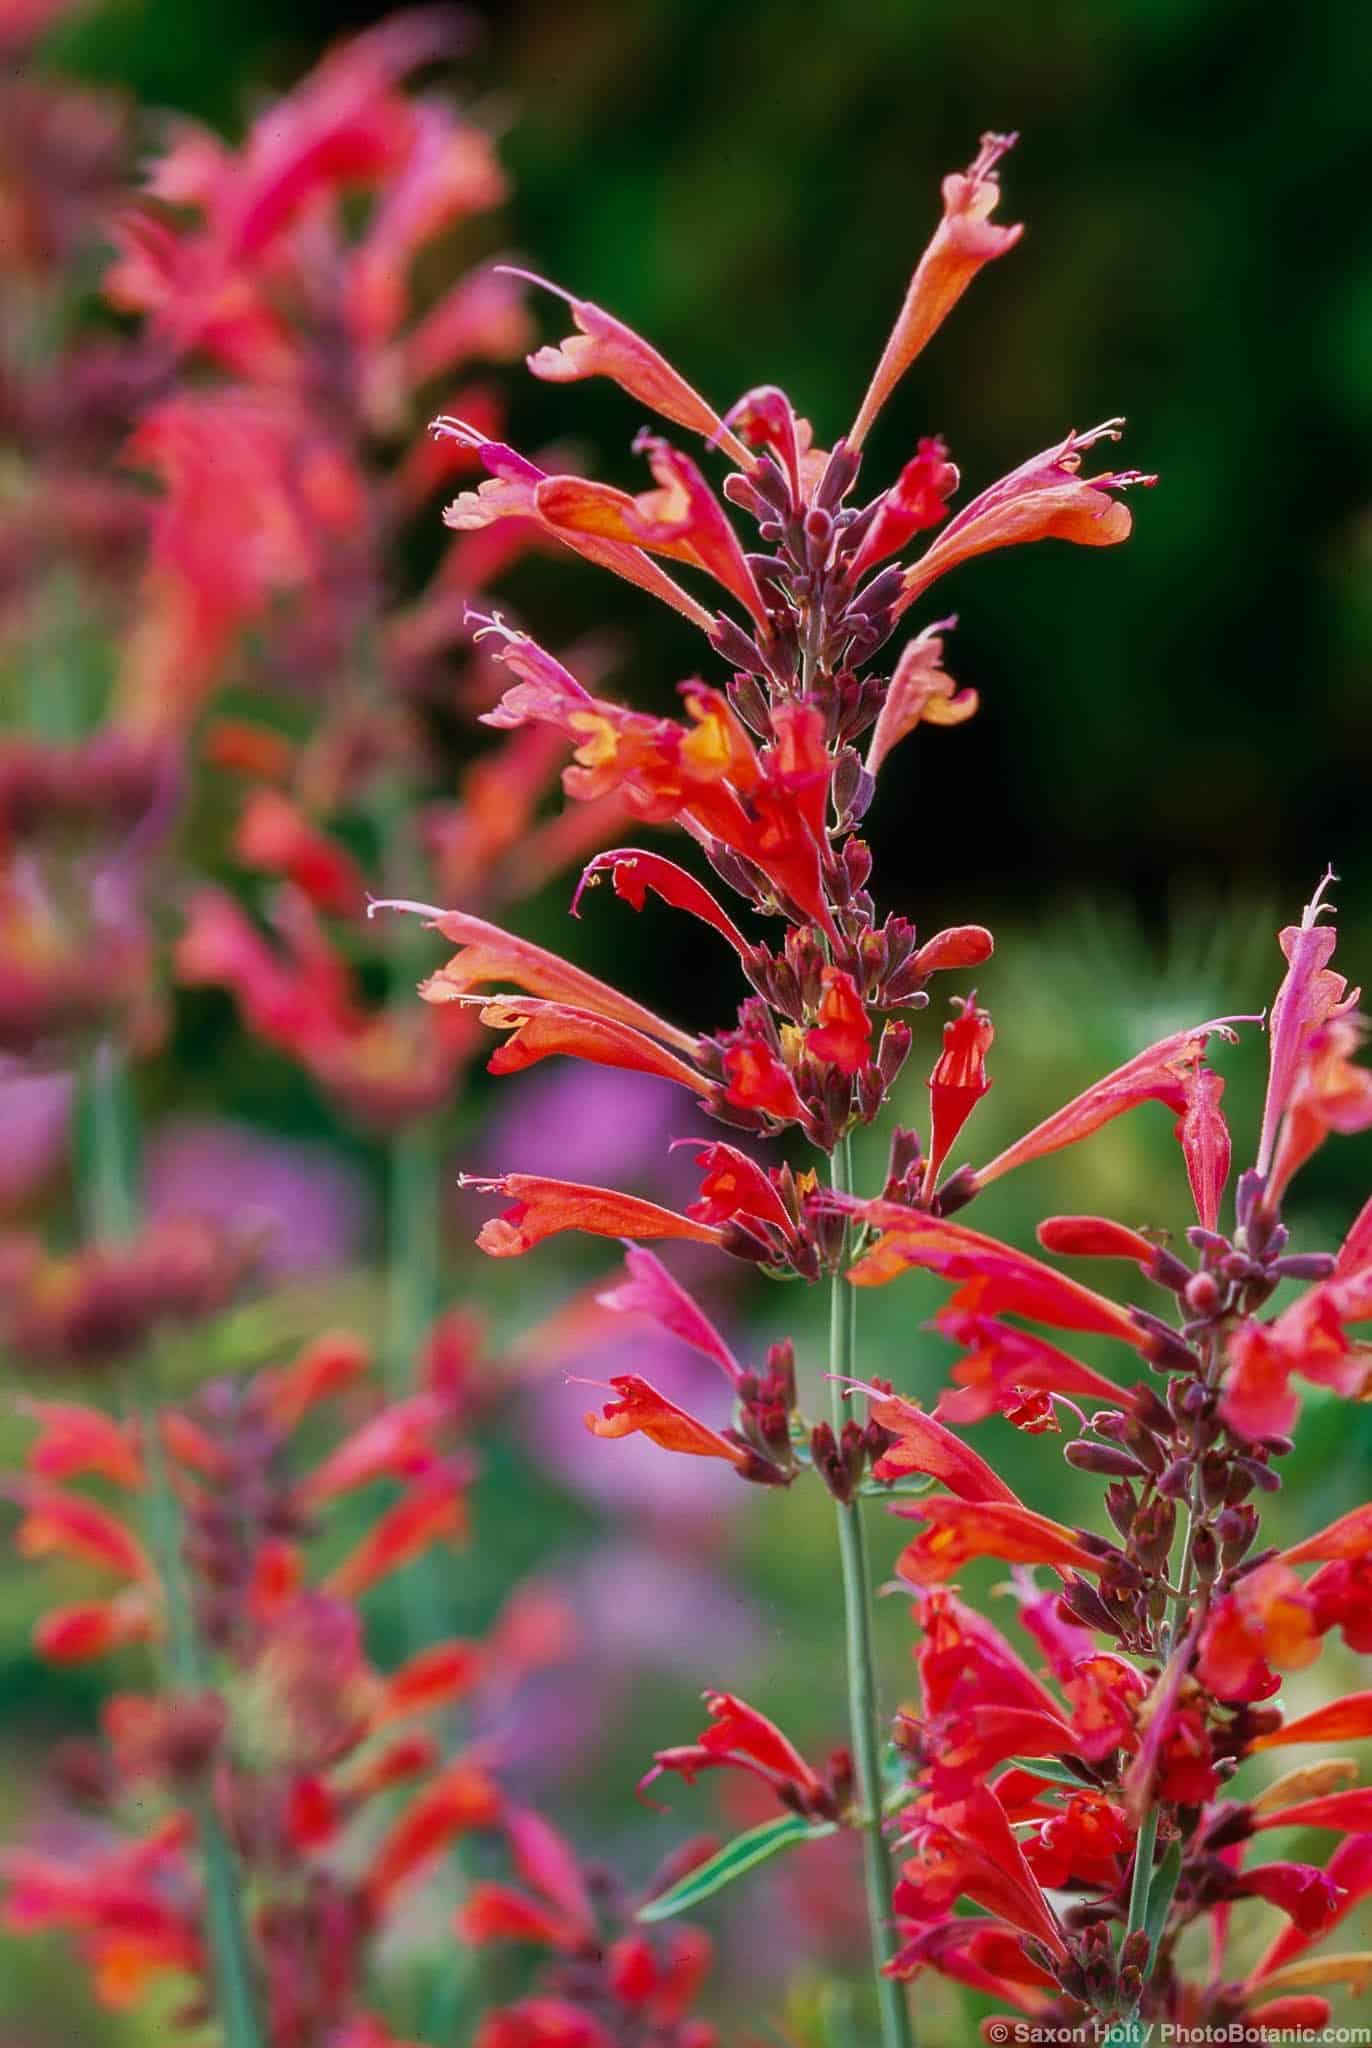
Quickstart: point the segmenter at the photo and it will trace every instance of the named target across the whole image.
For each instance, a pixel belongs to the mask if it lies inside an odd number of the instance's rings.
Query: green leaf
[[[1150,1963],[1156,1955],[1158,1944],[1164,1930],[1177,1887],[1182,1865],[1181,1842],[1174,1841],[1153,1873],[1144,1928],[1148,1936]]]
[[[1015,1756],[1008,1759],[1009,1764],[1038,1778],[1079,1790],[1088,1785],[1092,1789],[1100,1789],[1092,1781],[1075,1772],[1064,1762],[1056,1758],[1036,1758]]]
[[[636,1918],[645,1924],[663,1920],[690,1909],[789,1846],[802,1841],[824,1839],[838,1832],[836,1822],[813,1822],[798,1814],[789,1814],[740,1835],[668,1889],[639,1908]]]

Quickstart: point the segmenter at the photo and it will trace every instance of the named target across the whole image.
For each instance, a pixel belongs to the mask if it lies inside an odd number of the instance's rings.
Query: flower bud
[[[1076,1469],[1104,1476],[1139,1478],[1146,1477],[1146,1469],[1140,1461],[1121,1447],[1104,1443],[1095,1443],[1079,1437],[1066,1445],[1063,1454],[1066,1461]]]

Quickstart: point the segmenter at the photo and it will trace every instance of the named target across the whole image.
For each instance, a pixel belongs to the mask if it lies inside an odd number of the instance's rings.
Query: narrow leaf
[[[1154,1871],[1144,1929],[1149,1939],[1149,1966],[1156,1956],[1158,1944],[1164,1931],[1181,1872],[1182,1859],[1180,1842],[1174,1841]]]
[[[1078,1791],[1086,1787],[1099,1790],[1095,1782],[1074,1771],[1062,1759],[1049,1757],[1040,1758],[1015,1756],[1008,1759],[1009,1765],[1035,1777],[1071,1788]]]
[[[788,1814],[741,1834],[675,1884],[646,1903],[635,1915],[640,1922],[658,1922],[690,1909],[789,1846],[802,1841],[824,1839],[837,1832],[837,1823],[809,1821],[799,1814]]]

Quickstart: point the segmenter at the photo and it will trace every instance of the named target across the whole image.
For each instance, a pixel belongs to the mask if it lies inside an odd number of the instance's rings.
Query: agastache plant
[[[1350,1062],[1362,1029],[1339,976],[1322,891],[1281,941],[1289,966],[1270,1019],[1271,1077],[1259,1148],[1226,1212],[1232,1145],[1209,1052],[1246,1019],[1203,1020],[1147,1047],[979,1168],[955,1163],[988,1078],[994,1024],[972,991],[954,998],[931,1069],[925,1131],[896,1128],[881,1190],[854,1189],[849,1140],[889,1103],[936,976],[983,967],[993,939],[972,921],[922,939],[907,918],[878,914],[861,822],[896,746],[920,725],[956,725],[977,708],[942,667],[948,617],[924,624],[891,660],[882,650],[934,583],[980,553],[1045,538],[1112,546],[1131,531],[1122,489],[1153,478],[1082,465],[1121,422],[1067,435],[953,512],[959,474],[935,436],[874,496],[860,489],[863,442],[889,395],[980,269],[1015,246],[1021,230],[995,223],[998,162],[1014,138],[988,136],[969,170],[944,181],[943,212],[851,430],[825,451],[780,389],[760,385],[721,415],[647,343],[599,306],[568,297],[576,333],[529,362],[549,382],[603,376],[731,466],[718,493],[695,458],[655,431],[637,438],[654,480],[641,495],[542,468],[456,418],[435,423],[489,472],[445,514],[460,533],[515,519],[660,599],[699,628],[729,673],[680,685],[681,716],[658,716],[609,701],[496,612],[473,615],[477,636],[515,678],[487,724],[552,728],[572,750],[563,785],[577,801],[615,795],[644,824],[679,826],[745,908],[746,930],[696,875],[659,852],[628,846],[597,855],[584,874],[639,911],[651,894],[712,928],[749,985],[733,1021],[704,1036],[686,1031],[564,959],[461,908],[427,913],[457,953],[421,986],[426,1002],[472,1008],[502,1037],[491,1070],[516,1072],[556,1053],[673,1080],[718,1121],[756,1140],[802,1134],[816,1166],[770,1165],[727,1139],[698,1142],[699,1199],[677,1212],[631,1194],[513,1170],[472,1184],[506,1201],[477,1240],[492,1257],[515,1258],[565,1230],[631,1241],[624,1278],[604,1299],[651,1317],[718,1364],[728,1388],[717,1417],[689,1414],[636,1374],[617,1377],[586,1425],[600,1439],[636,1434],[771,1489],[819,1483],[834,1500],[845,1610],[850,1748],[810,1760],[758,1709],[724,1690],[707,1693],[709,1723],[696,1740],[658,1750],[647,1780],[737,1769],[769,1786],[782,1812],[652,1899],[641,1917],[662,1920],[782,1848],[848,1828],[860,1833],[883,2048],[913,2041],[906,1984],[933,1969],[1072,2039],[1087,2022],[1123,2041],[1143,2022],[1244,2023],[1259,2040],[1277,2026],[1324,2024],[1323,1984],[1361,1985],[1372,1958],[1308,1958],[1307,1947],[1372,1887],[1372,1791],[1343,1788],[1352,1767],[1321,1765],[1248,1800],[1225,1795],[1246,1756],[1288,1743],[1372,1735],[1372,1692],[1289,1723],[1272,1695],[1338,1625],[1362,1648],[1372,1509],[1281,1553],[1262,1547],[1259,1504],[1278,1484],[1304,1377],[1351,1398],[1366,1386],[1369,1360],[1348,1329],[1372,1315],[1372,1207],[1335,1254],[1290,1251],[1280,1209],[1291,1177],[1329,1133],[1372,1126],[1372,1078]],[[1052,1258],[1123,1261],[1149,1284],[1148,1306],[1123,1306],[1045,1260],[970,1227],[961,1214],[985,1187],[1152,1101],[1172,1117],[1198,1220],[1184,1247],[1103,1217],[1050,1217],[1038,1237]],[[802,1408],[792,1346],[741,1361],[648,1243],[679,1238],[831,1291],[827,1415]],[[860,1293],[918,1268],[952,1284],[934,1323],[962,1352],[936,1409],[926,1413],[865,1364],[854,1323]],[[1067,1431],[1066,1462],[1107,1482],[1101,1529],[1071,1528],[1021,1498],[960,1433],[994,1413],[1032,1434]],[[917,1526],[895,1569],[916,1596],[920,1698],[893,1719],[876,1696],[866,1515],[873,1500]],[[1050,1686],[953,1589],[965,1564],[985,1556],[1010,1564],[1022,1622],[1042,1649]],[[1290,1927],[1246,1976],[1227,1971],[1224,1940],[1234,1906],[1256,1896],[1284,1910]],[[1340,1842],[1327,1868],[1246,1859],[1259,1833],[1295,1826],[1329,1829]],[[1212,1915],[1213,1966],[1196,1982],[1181,1975],[1179,1937]],[[1088,1367],[1055,1340],[1103,1339],[1113,1365]],[[687,590],[677,571],[713,579],[724,609]],[[1261,1311],[1284,1280],[1306,1288],[1270,1320]],[[745,545],[721,499],[753,525]]]

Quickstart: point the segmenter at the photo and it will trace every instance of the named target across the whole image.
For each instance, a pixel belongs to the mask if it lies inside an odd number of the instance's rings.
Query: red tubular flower
[[[610,1190],[533,1175],[514,1173],[493,1178],[462,1175],[459,1184],[515,1198],[512,1207],[483,1225],[476,1242],[492,1257],[520,1256],[550,1236],[569,1230],[610,1237],[642,1239],[677,1237],[718,1245],[724,1242],[722,1231],[647,1201]]]
[[[652,1252],[630,1244],[626,1251],[625,1267],[627,1278],[617,1286],[597,1295],[598,1304],[619,1314],[644,1315],[720,1366],[731,1383],[737,1384],[743,1370],[730,1348],[699,1307]]]
[[[654,1075],[705,1095],[710,1092],[710,1082],[663,1046],[626,1024],[568,1004],[518,996],[476,997],[482,1024],[512,1034],[487,1063],[488,1071],[497,1075],[519,1072],[550,1056],[563,1055],[606,1066]]]
[[[1268,1698],[1279,1686],[1271,1665],[1287,1670],[1304,1668],[1318,1656],[1320,1642],[1314,1602],[1288,1564],[1275,1560],[1247,1574],[1211,1608],[1201,1636],[1197,1676],[1217,1697],[1229,1701],[1254,1701]]]
[[[881,1483],[891,1483],[916,1473],[932,1476],[965,1501],[1018,1503],[1018,1497],[988,1463],[939,1422],[903,1398],[860,1383],[853,1383],[853,1391],[865,1392],[871,1398],[870,1419],[896,1439],[875,1462],[872,1475]]]
[[[43,1659],[54,1664],[72,1664],[98,1660],[124,1647],[150,1640],[157,1632],[157,1623],[144,1593],[130,1588],[112,1600],[85,1603],[51,1610],[36,1623],[33,1636],[34,1648]]]
[[[911,1830],[916,1854],[902,1865],[893,1900],[898,1916],[919,1922],[938,1917],[963,1895],[1046,1946],[1057,1957],[1067,1952],[1062,1929],[992,1791],[978,1786],[953,1800],[922,1802]]]
[[[684,869],[662,856],[635,848],[618,848],[597,854],[583,872],[573,900],[572,915],[579,915],[582,895],[604,873],[610,874],[615,894],[641,912],[650,889],[673,907],[685,910],[720,933],[744,960],[751,950],[746,939],[705,887]]]
[[[996,227],[989,218],[1001,195],[995,166],[1018,138],[988,133],[982,139],[980,151],[965,173],[948,175],[942,185],[943,217],[912,278],[901,309],[848,438],[854,449],[860,447],[890,392],[956,304],[978,271],[988,262],[1008,252],[1022,235],[1022,226]]]
[[[536,1941],[571,1955],[595,1947],[599,1933],[596,1911],[579,1864],[569,1844],[546,1820],[528,1808],[507,1808],[502,1820],[517,1874],[528,1891],[486,1881],[473,1886],[458,1916],[458,1929],[468,1940],[479,1943],[510,1938]]]
[[[994,1500],[971,1501],[935,1496],[912,1504],[892,1503],[891,1513],[929,1525],[903,1550],[896,1564],[897,1575],[917,1588],[944,1584],[975,1558],[987,1556],[1011,1563],[1049,1565],[1059,1570],[1092,1574],[1100,1572],[1102,1561],[1083,1548],[1069,1529],[1015,1501]]]
[[[703,1170],[699,1198],[690,1206],[690,1214],[705,1223],[721,1226],[736,1219],[757,1224],[791,1239],[795,1233],[795,1221],[777,1187],[777,1177],[735,1147],[723,1141],[704,1142],[692,1139],[677,1142],[696,1147],[695,1164]]]
[[[723,1054],[726,1099],[737,1107],[758,1112],[778,1123],[800,1120],[804,1113],[804,1107],[790,1072],[776,1051],[759,1035],[740,1034]]]
[[[450,1640],[428,1645],[386,1678],[372,1716],[372,1727],[387,1725],[396,1720],[468,1697],[484,1675],[488,1661],[486,1651],[478,1644],[461,1640]]]
[[[1372,1735],[1372,1691],[1346,1695],[1286,1724],[1277,1730],[1257,1737],[1250,1746],[1255,1751],[1296,1743],[1315,1742],[1323,1743],[1365,1739]]]
[[[985,551],[1052,538],[1094,547],[1114,545],[1127,539],[1133,525],[1130,508],[1108,494],[1135,484],[1151,486],[1158,478],[1135,471],[1107,472],[1086,480],[1079,475],[1082,453],[1104,438],[1118,440],[1123,421],[1110,420],[1082,434],[1071,430],[1062,442],[1033,457],[964,507],[905,575],[894,612],[899,617],[936,579]]]
[[[882,1232],[879,1241],[848,1270],[853,1284],[871,1286],[886,1284],[911,1267],[921,1267],[958,1281],[974,1283],[961,1289],[953,1305],[986,1314],[1015,1313],[1058,1327],[1114,1336],[1139,1349],[1148,1342],[1125,1310],[1021,1252],[951,1220],[913,1212],[889,1201],[829,1197],[835,1206]]]
[[[1335,1921],[1343,1918],[1372,1893],[1372,1834],[1352,1835],[1336,1847],[1326,1866],[1326,1875],[1339,1890],[1340,1898],[1333,1917]],[[1275,1989],[1279,1980],[1298,1977],[1299,1968],[1291,1965],[1309,1948],[1314,1937],[1292,1922],[1276,1937],[1250,1974],[1247,1983],[1250,1990],[1257,1986]],[[1325,1924],[1321,1931],[1327,1933],[1332,1922]]]
[[[859,577],[875,564],[900,551],[915,534],[940,524],[947,515],[947,500],[958,487],[959,474],[941,437],[921,438],[914,458],[904,466],[896,481],[883,495],[877,513],[852,559],[851,575]]]
[[[1145,1049],[1054,1113],[976,1172],[976,1184],[981,1188],[1016,1167],[1082,1140],[1117,1116],[1146,1101],[1159,1100],[1184,1119],[1188,1101],[1188,1081],[1209,1037],[1217,1034],[1231,1044],[1237,1041],[1228,1019],[1219,1019],[1176,1033]]]
[[[934,1415],[946,1424],[965,1425],[999,1412],[1023,1429],[1027,1395],[1062,1394],[1092,1398],[1111,1404],[1128,1398],[1127,1391],[1046,1341],[991,1317],[945,1308],[935,1319],[935,1327],[967,1349],[950,1370],[954,1386],[941,1395]],[[1051,1405],[1044,1404],[1051,1419]]]
[[[473,2041],[473,2048],[615,2048],[614,2038],[605,2025],[584,2010],[559,1997],[534,1997],[486,2015]]]
[[[603,375],[659,415],[710,440],[718,439],[742,465],[749,465],[748,452],[723,424],[713,408],[642,338],[608,312],[527,271],[514,270],[510,273],[552,292],[567,302],[580,333],[554,347],[544,346],[528,359],[531,372],[545,381],[565,383]]]
[[[1261,1897],[1288,1915],[1302,1932],[1316,1938],[1323,1934],[1336,1918],[1341,1896],[1340,1889],[1324,1870],[1309,1865],[1275,1862],[1250,1871],[1234,1881],[1234,1891],[1240,1894]]]
[[[1094,1258],[1112,1258],[1133,1261],[1146,1271],[1156,1260],[1157,1246],[1140,1232],[1109,1219],[1087,1216],[1061,1216],[1044,1219],[1036,1228],[1036,1237],[1043,1248],[1058,1255]]]
[[[654,1766],[640,1783],[640,1792],[668,1771],[675,1771],[691,1785],[699,1772],[713,1768],[734,1768],[758,1777],[795,1810],[830,1820],[836,1816],[832,1791],[773,1722],[735,1695],[707,1690],[705,1698],[711,1722],[694,1745],[656,1752]]]
[[[1306,1037],[1295,1081],[1287,1106],[1264,1198],[1266,1206],[1275,1209],[1291,1179],[1332,1132],[1348,1135],[1372,1128],[1372,1072],[1352,1064],[1352,1055],[1360,1049],[1366,1034],[1365,1021],[1340,1009]]]
[[[1228,1126],[1219,1105],[1226,1084],[1221,1076],[1199,1063],[1190,1070],[1185,1083],[1185,1109],[1176,1127],[1200,1226],[1210,1232],[1216,1231],[1221,1202],[1230,1169],[1232,1146]]]
[[[956,617],[949,617],[924,628],[900,653],[867,747],[866,766],[869,773],[877,774],[890,751],[920,724],[950,726],[963,723],[977,712],[979,700],[976,690],[960,689],[943,668],[943,635],[956,624]]]
[[[821,972],[822,990],[816,1024],[806,1031],[804,1041],[806,1049],[814,1058],[829,1062],[845,1075],[853,1075],[865,1070],[871,1059],[871,1021],[852,976],[842,969],[826,965]]]
[[[930,1149],[924,1177],[924,1196],[928,1199],[937,1185],[939,1172],[968,1117],[992,1084],[985,1070],[986,1055],[994,1039],[994,1027],[989,1013],[976,1007],[974,993],[961,1001],[959,1014],[943,1028],[943,1049],[930,1077],[931,1117]]]
[[[605,1404],[600,1416],[590,1410],[584,1418],[587,1429],[599,1437],[618,1438],[639,1432],[663,1449],[688,1455],[721,1458],[744,1470],[756,1461],[750,1452],[703,1425],[636,1375],[619,1375],[610,1379],[617,1398]]]

